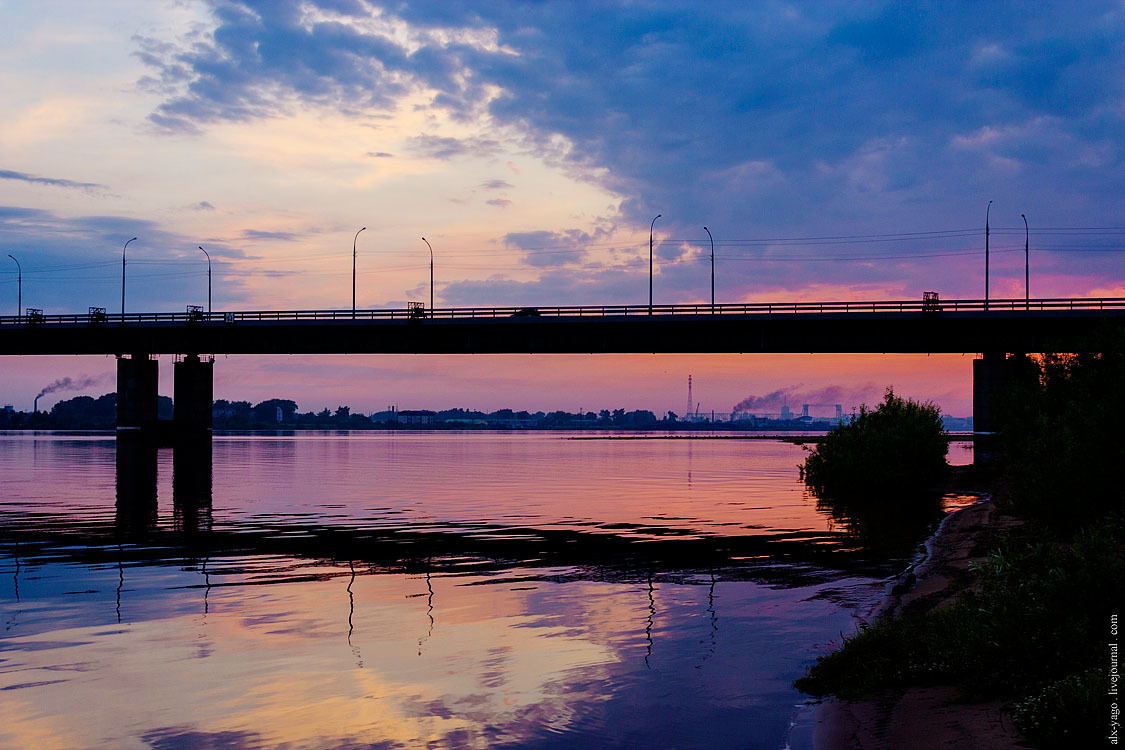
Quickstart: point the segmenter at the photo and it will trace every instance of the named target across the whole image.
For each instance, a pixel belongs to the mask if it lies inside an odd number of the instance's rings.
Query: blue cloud
[[[120,309],[122,246],[132,237],[140,238],[129,245],[127,255],[127,310],[182,310],[185,304],[197,304],[206,298],[207,266],[197,248],[200,241],[165,230],[156,222],[120,216],[94,216],[62,217],[50,211],[13,206],[0,206],[0,232],[5,238],[5,252],[16,256],[23,269],[23,300],[25,305],[53,312],[83,311],[89,306]],[[203,242],[212,257],[216,300],[235,305],[249,298],[243,280],[222,259],[245,256],[243,252],[216,241]],[[5,304],[16,297],[16,267],[0,269],[0,286]]]
[[[728,238],[864,233],[979,226],[986,201],[1011,225],[1025,212],[1042,227],[1125,224],[1125,83],[1119,73],[1125,66],[1125,9],[1108,0],[1035,6],[976,3],[844,5],[621,3],[582,2],[533,4],[290,2],[224,2],[213,5],[214,32],[186,47],[145,41],[141,56],[167,92],[151,120],[170,129],[192,132],[216,120],[242,120],[284,113],[295,99],[355,111],[392,111],[407,93],[434,91],[432,105],[460,118],[484,117],[546,158],[588,172],[623,199],[620,219],[639,228],[660,212],[665,231],[682,238],[706,225]],[[811,275],[807,266],[764,265],[739,277],[742,284],[785,283],[796,272],[823,282],[880,280],[913,288],[955,266],[951,294],[976,293],[976,258],[945,263],[822,263]],[[450,139],[423,133],[410,144],[411,154],[439,159],[495,154],[502,144],[492,138]],[[410,28],[411,44],[352,22],[378,14]],[[1120,278],[1125,272],[1117,258],[1091,254],[1086,260]],[[494,34],[497,46],[472,43],[463,31]],[[682,251],[673,244],[662,246],[661,258],[675,261]],[[321,20],[309,23],[300,9],[317,6]],[[556,147],[561,134],[571,146],[564,155]],[[821,247],[825,254],[845,255],[843,247]],[[1074,255],[1056,259],[1062,270]]]
[[[65,179],[44,177],[8,170],[0,170],[0,179],[20,181],[28,183],[67,188],[74,188],[89,191],[98,191],[105,190],[106,186],[97,183],[79,182]]]

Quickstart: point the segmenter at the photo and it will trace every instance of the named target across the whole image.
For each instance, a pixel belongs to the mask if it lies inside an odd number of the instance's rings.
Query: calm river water
[[[0,433],[0,747],[618,747],[783,748],[790,742],[803,699],[790,683],[883,595],[879,580],[899,569],[934,516],[891,531],[818,508],[797,478],[803,447],[778,441],[693,439],[592,439],[590,433],[398,432],[215,436],[210,452],[117,446],[111,435]],[[950,462],[971,462],[971,450],[954,443]],[[946,498],[947,509],[968,499]]]

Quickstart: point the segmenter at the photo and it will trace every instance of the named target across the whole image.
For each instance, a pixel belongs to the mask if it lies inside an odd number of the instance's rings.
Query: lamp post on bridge
[[[422,237],[423,242],[425,242],[430,251],[430,264],[429,268],[430,272],[430,317],[434,318],[434,278],[433,273],[434,263],[432,247],[426,238]]]
[[[212,287],[211,282],[212,278],[211,271],[211,264],[209,255],[205,249],[201,246],[197,246],[205,255],[207,259],[208,273],[208,316],[210,316],[212,309],[211,303],[212,297],[211,291]]]
[[[125,273],[126,261],[126,249],[131,242],[135,241],[139,238],[135,237],[126,242],[123,247],[122,254],[122,288],[121,311],[122,317],[124,317],[125,311],[125,285],[126,277]]]
[[[16,263],[18,271],[17,281],[18,297],[17,318],[22,318],[22,268],[17,259],[13,255],[9,253],[8,256],[10,258]]]
[[[714,271],[714,245],[713,238],[709,229],[705,225],[704,228],[708,235],[710,240],[711,246],[711,311],[714,315],[715,300]]]
[[[359,234],[367,228],[362,226],[361,229],[357,231],[355,236],[353,239],[353,262],[352,307],[352,318],[355,319],[356,309],[356,257],[357,253],[356,246]]]
[[[1025,309],[1030,309],[1029,294],[1029,232],[1028,225],[1025,214],[1020,213],[1025,225]]]
[[[989,238],[990,234],[989,217],[990,205],[994,201],[990,200],[986,209],[986,257],[985,280],[985,294],[984,307],[987,311],[989,307]]]
[[[649,287],[649,307],[648,314],[652,316],[653,296],[653,228],[656,220],[663,216],[658,214],[652,221],[650,225],[650,264]]]

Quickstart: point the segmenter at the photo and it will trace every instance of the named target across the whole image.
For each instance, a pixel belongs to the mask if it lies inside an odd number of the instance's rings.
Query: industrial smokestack
[[[76,378],[67,377],[57,380],[50,384],[44,387],[34,399],[33,411],[37,412],[37,403],[39,398],[45,395],[61,391],[76,391],[91,387],[107,380],[113,377],[109,373],[96,376],[81,375]]]
[[[35,398],[33,404],[33,413],[37,413],[38,410],[37,405],[38,401],[42,394],[35,396]]]

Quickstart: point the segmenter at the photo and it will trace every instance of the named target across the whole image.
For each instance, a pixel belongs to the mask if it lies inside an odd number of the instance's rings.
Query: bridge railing
[[[106,326],[140,324],[231,325],[243,322],[260,322],[433,320],[561,317],[724,316],[807,314],[908,313],[939,315],[945,312],[1025,312],[1118,309],[1125,309],[1125,298],[1041,298],[1037,299],[999,299],[995,300],[963,299],[941,300],[935,310],[933,303],[914,300],[740,303],[736,304],[606,305],[519,307],[476,307],[470,308],[342,310],[275,310],[204,312],[200,311],[112,314],[99,311],[85,314],[44,314],[37,310],[18,316],[0,316],[0,326]]]

